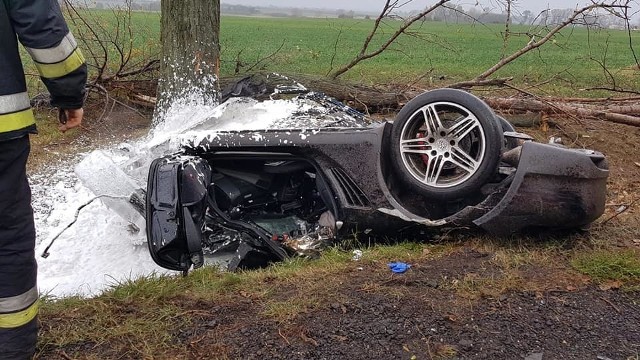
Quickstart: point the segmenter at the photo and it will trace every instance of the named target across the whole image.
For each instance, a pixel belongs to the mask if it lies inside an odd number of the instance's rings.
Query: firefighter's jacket
[[[28,358],[35,348],[38,291],[36,285],[36,265],[34,255],[35,238],[29,188],[25,172],[26,162],[29,151],[29,144],[26,134],[35,132],[35,123],[27,90],[18,44],[20,42],[35,64],[42,80],[49,90],[52,105],[64,109],[82,108],[84,98],[87,69],[84,59],[64,20],[57,0],[0,0],[0,359],[17,359]]]
[[[64,109],[74,109],[82,107],[84,98],[87,70],[84,58],[64,20],[57,0],[0,0],[0,141],[17,138],[35,132],[35,123],[26,86],[25,77],[18,47],[18,40],[33,60],[41,78],[49,91],[52,105]]]

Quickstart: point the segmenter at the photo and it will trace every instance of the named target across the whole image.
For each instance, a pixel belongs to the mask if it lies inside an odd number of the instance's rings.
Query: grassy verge
[[[339,299],[344,279],[360,267],[385,267],[386,262],[399,259],[411,262],[440,256],[451,249],[446,246],[402,244],[394,246],[373,248],[366,251],[362,261],[354,262],[351,253],[334,249],[327,251],[317,260],[294,259],[260,270],[235,273],[228,273],[209,267],[192,272],[188,277],[168,276],[151,276],[118,284],[112,289],[93,299],[68,298],[62,299],[44,299],[41,314],[43,329],[39,347],[44,352],[54,348],[67,347],[81,352],[84,347],[98,348],[106,346],[108,352],[119,353],[141,358],[153,354],[163,354],[174,346],[172,339],[176,337],[176,329],[187,328],[192,320],[211,311],[210,306],[200,305],[213,303],[227,304],[248,299],[259,304],[262,316],[278,322],[287,322],[302,313]],[[132,348],[140,350],[135,354],[130,353]]]
[[[159,354],[174,354],[183,336],[191,336],[188,329],[215,325],[221,311],[247,311],[238,309],[251,306],[256,321],[276,322],[289,331],[300,316],[335,306],[338,312],[342,304],[349,303],[349,294],[354,291],[384,297],[394,301],[411,298],[418,303],[426,299],[414,292],[416,285],[424,284],[435,289],[450,306],[449,312],[453,318],[484,298],[498,299],[511,292],[576,291],[589,285],[591,279],[598,283],[613,278],[636,284],[640,278],[640,261],[636,252],[624,251],[590,250],[582,237],[569,249],[563,241],[549,240],[536,243],[528,241],[526,245],[516,239],[494,240],[462,236],[442,245],[411,243],[373,247],[365,250],[361,260],[355,262],[350,251],[329,249],[318,260],[293,259],[261,270],[232,273],[221,272],[215,268],[204,268],[193,272],[186,277],[170,276],[147,277],[122,283],[94,299],[71,298],[56,300],[45,298],[41,318],[43,326],[39,348],[46,355],[57,349],[64,349],[66,355],[84,358],[83,351],[89,348],[105,357],[120,355],[137,358],[153,357]],[[387,262],[401,260],[413,265],[409,277],[393,277],[386,267]],[[445,355],[448,349],[435,349]]]
[[[576,269],[597,281],[602,282],[609,280],[620,281],[640,282],[640,256],[636,251],[630,250],[617,250],[598,249],[577,254],[572,260],[571,263]]]

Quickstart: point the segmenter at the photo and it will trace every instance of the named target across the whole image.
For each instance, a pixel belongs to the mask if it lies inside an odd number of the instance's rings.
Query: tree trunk
[[[162,47],[161,76],[158,85],[158,99],[154,116],[154,120],[162,119],[167,111],[174,105],[215,105],[219,98],[219,61],[220,0],[161,0],[161,37]]]

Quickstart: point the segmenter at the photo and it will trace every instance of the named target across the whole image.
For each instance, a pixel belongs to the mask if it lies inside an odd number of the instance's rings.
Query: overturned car
[[[320,248],[341,238],[364,234],[368,237],[415,237],[431,228],[477,228],[500,235],[536,228],[576,228],[590,223],[603,213],[608,171],[606,158],[597,151],[569,149],[559,145],[535,143],[530,136],[516,132],[508,122],[495,114],[483,101],[466,92],[450,89],[440,89],[424,93],[406,104],[393,122],[372,123],[362,114],[321,94],[305,93],[297,96],[304,101],[319,103],[332,114],[309,111],[295,115],[309,126],[261,131],[223,131],[203,128],[183,140],[179,152],[154,159],[149,170],[146,198],[146,228],[149,250],[155,262],[165,268],[182,271],[201,266],[208,257],[222,258],[229,269],[260,267],[295,254],[312,255]]]

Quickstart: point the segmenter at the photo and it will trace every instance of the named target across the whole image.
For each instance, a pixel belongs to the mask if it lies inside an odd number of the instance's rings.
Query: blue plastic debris
[[[403,273],[407,271],[411,266],[411,265],[401,262],[391,262],[393,263],[388,263],[388,265],[390,269],[393,273]]]

